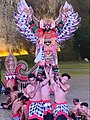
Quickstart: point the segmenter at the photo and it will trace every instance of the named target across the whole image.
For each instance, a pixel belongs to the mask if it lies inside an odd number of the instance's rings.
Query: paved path
[[[70,106],[74,105],[73,104],[72,102],[73,98],[77,97],[78,98],[79,98],[81,102],[88,102],[89,106],[90,109],[90,75],[89,74],[87,75],[78,76],[71,80],[69,82],[71,86],[71,87],[68,94],[67,99]]]
[[[11,110],[0,109],[0,120],[12,120],[11,117]],[[1,95],[0,98],[0,103],[4,101],[5,99],[5,95]]]
[[[72,104],[73,106],[72,101],[74,97],[78,97],[81,101],[86,101],[86,102],[90,103],[90,95],[89,91],[90,93],[90,81],[89,76],[90,78],[89,74],[85,75],[81,75],[73,76],[72,74],[72,78],[69,82],[69,83],[71,86],[71,88],[68,94],[67,99],[68,103],[71,108]],[[11,111],[7,110],[0,109],[0,120],[11,120]],[[3,95],[1,96],[0,97],[0,104],[5,98],[5,96]],[[52,101],[54,99],[52,95]],[[89,103],[89,107],[90,107],[90,105]]]

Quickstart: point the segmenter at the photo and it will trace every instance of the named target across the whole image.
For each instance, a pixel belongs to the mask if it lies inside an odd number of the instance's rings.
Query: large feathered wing
[[[37,32],[36,32],[38,28],[39,22],[35,17],[33,13],[33,10],[31,6],[29,8],[26,2],[24,1],[26,0],[20,0],[20,1],[17,5],[17,11],[14,16],[15,16],[15,22],[17,26],[17,28],[18,30],[25,39],[34,43],[37,43],[38,39],[38,37]]]
[[[62,42],[66,40],[67,40],[74,35],[74,33],[78,28],[79,22],[80,24],[81,19],[82,18],[78,17],[78,13],[76,11],[75,13],[71,4],[70,4],[66,1],[63,7],[62,5],[59,12],[59,16],[55,21],[57,32],[57,42]]]

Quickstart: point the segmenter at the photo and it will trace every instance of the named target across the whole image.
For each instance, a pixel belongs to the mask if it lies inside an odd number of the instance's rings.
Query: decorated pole
[[[27,4],[25,0],[20,0],[18,4],[17,5],[17,11],[16,11],[14,16],[15,18],[15,22],[18,30],[21,34],[26,40],[31,42],[35,44],[36,44],[36,48],[35,57],[34,63],[37,64],[40,69],[39,70],[40,72],[43,71],[44,66],[49,72],[51,67],[52,67],[53,72],[59,72],[58,67],[58,57],[57,52],[59,51],[60,53],[60,47],[58,50],[58,45],[63,42],[66,41],[71,38],[74,34],[74,33],[78,28],[79,24],[81,20],[81,19],[78,14],[78,12],[75,12],[71,4],[70,5],[67,1],[62,5],[61,5],[57,19],[53,20],[52,17],[50,20],[47,16],[47,18],[43,18],[40,20],[37,19],[34,14],[33,8]],[[19,75],[22,76],[22,80],[26,80],[29,78],[26,79],[25,76]],[[20,69],[20,67],[17,68]],[[19,71],[18,69],[17,71]],[[21,68],[22,70],[22,67]]]
[[[13,86],[17,86],[16,76],[16,72],[15,72],[17,64],[17,58],[13,55],[14,54],[10,52],[10,53],[5,59],[5,69],[6,67],[5,80],[4,81],[5,87],[10,87],[12,90]]]

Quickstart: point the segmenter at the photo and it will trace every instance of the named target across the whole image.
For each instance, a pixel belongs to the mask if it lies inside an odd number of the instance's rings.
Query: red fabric
[[[35,114],[33,116],[29,116],[28,119],[29,120],[37,118],[37,119],[42,120],[44,119],[40,117]]]
[[[43,29],[39,28],[38,29],[38,37],[42,37],[44,34],[44,33]]]
[[[48,108],[44,111],[44,115],[47,115],[48,112],[52,114],[53,114],[53,111],[49,108]],[[40,100],[44,103],[51,103],[51,100]]]
[[[59,111],[61,112],[58,112],[54,119],[55,120],[56,120],[56,119],[58,116],[63,114],[64,116],[65,114],[65,117],[69,120],[69,118],[67,114],[64,113],[66,112],[62,111]],[[52,103],[53,110],[54,109],[56,109],[57,105],[63,104],[67,104],[67,102],[65,101],[61,103],[55,103],[57,102]]]
[[[52,88],[50,86],[50,93],[53,94],[54,92]]]
[[[30,100],[28,101],[27,101],[26,105],[27,103],[26,109],[29,110],[30,102]]]
[[[56,33],[54,31],[50,30],[47,32],[48,31],[44,32],[44,39],[47,39],[56,38]]]
[[[13,114],[12,117],[18,117],[16,116],[20,117],[20,113],[16,114]]]
[[[52,100],[41,100],[41,102],[48,103],[52,102],[50,101]]]
[[[30,104],[32,102],[38,103],[42,102],[42,100],[34,101],[35,100],[30,100]]]
[[[57,105],[63,104],[67,104],[66,100],[65,102],[59,103],[54,102],[52,103],[52,107],[55,109]]]

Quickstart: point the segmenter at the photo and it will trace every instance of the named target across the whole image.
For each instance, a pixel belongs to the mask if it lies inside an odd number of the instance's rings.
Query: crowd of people
[[[88,103],[86,102],[79,102],[81,101],[77,98],[74,98],[73,101],[74,107],[69,110],[69,117],[73,119],[71,120],[90,120],[90,109],[88,107]]]
[[[12,119],[15,120],[90,120],[90,111],[88,108],[88,103],[84,102],[79,102],[79,99],[75,98],[73,101],[73,102],[75,106],[71,109],[69,109],[66,98],[68,92],[70,88],[70,85],[68,84],[68,80],[72,78],[71,77],[68,73],[63,73],[61,76],[60,74],[57,67],[55,68],[50,67],[49,71],[45,66],[39,66],[36,71],[37,72],[28,74],[28,76],[29,84],[23,89],[23,93],[19,91],[17,87],[15,86],[14,85],[12,91],[10,88],[6,88],[5,95],[6,95],[6,99],[3,103],[2,102],[0,107],[6,109],[10,109],[12,112]],[[54,101],[53,103],[50,96],[51,90],[54,94]]]

